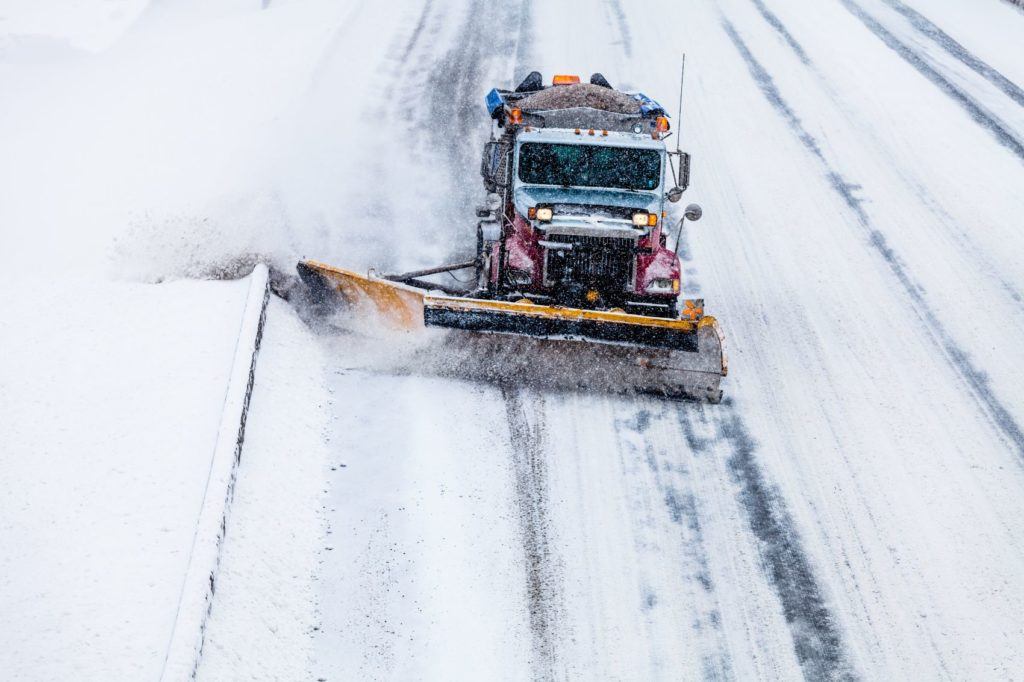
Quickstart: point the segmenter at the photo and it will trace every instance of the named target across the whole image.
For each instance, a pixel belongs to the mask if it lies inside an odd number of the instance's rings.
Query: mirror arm
[[[675,245],[675,253],[678,257],[678,251],[685,220],[688,218],[693,222],[699,221],[702,216],[702,208],[697,204],[689,204],[684,210],[679,222],[679,228]]]

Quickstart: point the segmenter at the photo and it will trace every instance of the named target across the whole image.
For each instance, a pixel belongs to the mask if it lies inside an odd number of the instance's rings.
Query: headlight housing
[[[680,280],[676,278],[655,278],[649,282],[646,289],[650,293],[663,293],[678,294],[680,287]]]
[[[508,279],[511,283],[519,285],[530,285],[533,281],[533,273],[531,270],[527,270],[515,268],[509,268],[508,273]]]
[[[553,215],[553,210],[549,207],[542,207],[536,209],[536,219],[541,222],[551,222]]]
[[[632,224],[636,227],[652,227],[657,225],[657,214],[646,212],[633,213],[632,220]]]

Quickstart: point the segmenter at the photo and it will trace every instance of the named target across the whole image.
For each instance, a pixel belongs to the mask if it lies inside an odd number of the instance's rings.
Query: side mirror
[[[484,218],[490,217],[501,208],[501,197],[496,193],[491,192],[487,194],[486,200],[485,204],[476,208],[476,213],[477,217]]]
[[[481,160],[481,175],[483,179],[485,188],[489,192],[494,192],[496,188],[498,171],[500,166],[501,156],[501,151],[499,142],[495,141],[490,141],[485,144]]]
[[[676,179],[678,184],[667,192],[664,198],[673,203],[678,202],[683,194],[689,187],[690,175],[690,157],[689,153],[683,152],[670,152],[669,156],[671,165],[671,157],[678,155],[679,159],[679,172],[677,176],[674,165],[672,164],[673,178]]]
[[[690,204],[685,208],[684,215],[686,219],[692,222],[698,221],[702,216],[702,208],[697,204]]]
[[[689,188],[690,180],[690,174],[691,158],[689,153],[683,152],[680,155],[680,168],[679,185],[684,191]]]

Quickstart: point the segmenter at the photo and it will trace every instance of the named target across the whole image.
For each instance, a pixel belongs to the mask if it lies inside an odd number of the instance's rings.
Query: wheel
[[[493,286],[491,282],[491,244],[484,240],[482,226],[478,223],[477,230],[477,243],[476,272],[477,290],[481,292],[486,291],[488,295],[493,294]]]
[[[491,280],[491,259],[490,255],[481,253],[478,257],[476,267],[477,287],[478,291],[486,291],[489,295],[493,293],[493,286]]]

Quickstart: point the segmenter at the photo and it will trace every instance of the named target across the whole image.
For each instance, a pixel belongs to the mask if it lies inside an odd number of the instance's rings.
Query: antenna
[[[681,66],[678,113],[676,134],[677,140],[677,153],[681,152],[680,143],[681,145],[682,121],[683,86],[684,85],[685,69],[685,53],[682,55]]]

